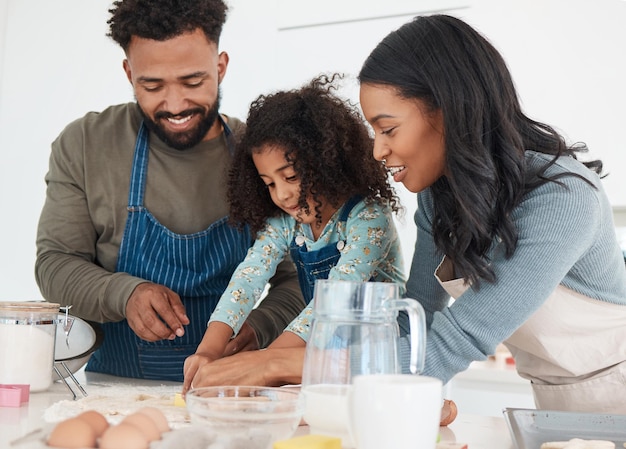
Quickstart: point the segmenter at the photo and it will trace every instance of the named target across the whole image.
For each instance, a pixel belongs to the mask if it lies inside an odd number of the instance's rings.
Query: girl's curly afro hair
[[[221,0],[121,0],[113,2],[113,8],[109,10],[111,16],[107,23],[110,25],[110,31],[107,35],[119,44],[126,52],[132,36],[160,41],[167,40],[201,27],[209,41],[219,44],[219,40],[229,7]]]
[[[238,144],[228,178],[228,196],[231,222],[241,227],[247,223],[254,235],[259,231],[269,217],[285,213],[273,203],[268,190],[258,174],[251,155],[261,152],[269,146],[285,150],[285,159],[292,164],[300,182],[300,192],[299,205],[308,212],[307,196],[311,196],[316,204],[316,218],[321,221],[319,207],[323,201],[339,207],[352,196],[359,195],[368,201],[375,201],[387,204],[396,212],[400,209],[399,200],[391,187],[384,167],[373,158],[373,141],[360,115],[352,105],[333,94],[335,80],[341,78],[337,73],[329,77],[325,75],[316,78],[300,89],[262,95],[252,102],[247,120],[247,127]]]

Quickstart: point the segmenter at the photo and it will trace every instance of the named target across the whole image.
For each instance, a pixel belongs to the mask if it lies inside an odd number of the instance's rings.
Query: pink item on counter
[[[30,385],[26,384],[0,384],[0,407],[20,407],[23,403],[27,403],[29,401]]]

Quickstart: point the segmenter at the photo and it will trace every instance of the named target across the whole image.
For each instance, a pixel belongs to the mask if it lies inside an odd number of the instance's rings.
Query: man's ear
[[[227,52],[223,51],[219,53],[218,58],[218,84],[222,84],[221,83],[226,73],[228,64],[229,62],[229,56]]]
[[[133,84],[132,79],[132,73],[130,65],[127,59],[124,59],[123,62],[123,68],[130,83]]]

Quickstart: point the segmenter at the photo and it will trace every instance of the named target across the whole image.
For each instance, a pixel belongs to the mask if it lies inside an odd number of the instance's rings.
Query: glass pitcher
[[[336,280],[316,280],[313,302],[314,318],[305,353],[302,382],[302,390],[305,400],[304,418],[313,433],[340,437],[344,448],[354,447],[349,432],[347,393],[353,377],[362,374],[393,374],[402,372],[398,353],[399,328],[397,322],[398,311],[405,311],[409,317],[411,350],[410,373],[417,374],[423,370],[425,353],[426,331],[424,312],[420,304],[414,299],[401,299],[398,285],[393,283],[340,281]]]

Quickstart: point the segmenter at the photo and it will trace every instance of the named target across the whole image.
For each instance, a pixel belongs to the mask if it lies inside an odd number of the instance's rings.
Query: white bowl
[[[62,362],[72,375],[85,365],[93,352],[101,345],[104,336],[101,327],[96,323],[85,321],[77,317],[70,315],[66,318],[72,322],[67,337],[64,328],[66,317],[65,313],[59,313],[58,318],[60,322],[57,326],[55,345],[55,365],[63,377],[68,377],[69,374],[64,367],[59,364]],[[53,369],[52,374],[53,380],[60,380],[58,375]]]
[[[186,395],[186,406],[193,425],[200,426],[213,433],[222,441],[237,440],[249,440],[249,447],[272,447],[273,442],[291,437],[298,426],[304,411],[304,404],[299,391],[291,388],[252,386],[217,386],[191,389]]]

